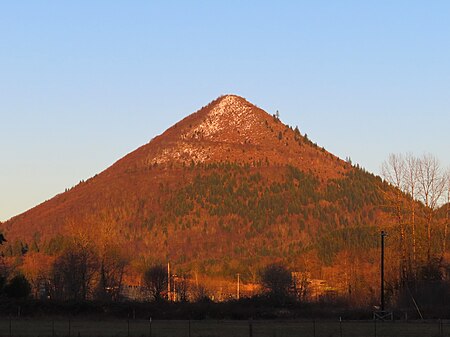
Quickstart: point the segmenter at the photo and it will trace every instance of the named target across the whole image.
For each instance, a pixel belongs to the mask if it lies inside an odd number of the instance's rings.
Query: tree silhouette
[[[276,302],[283,303],[290,295],[292,287],[293,282],[291,272],[284,266],[280,264],[271,264],[264,268],[261,272],[261,285],[265,288],[270,299]]]
[[[60,299],[85,300],[88,298],[92,290],[95,275],[98,268],[98,260],[94,253],[87,249],[82,249],[78,247],[73,248],[68,250],[59,257],[56,260],[53,267],[51,278],[52,287],[51,292],[52,297]]]
[[[29,282],[25,277],[25,276],[20,274],[15,276],[14,276],[5,287],[5,293],[6,293],[8,297],[15,298],[25,298],[29,296],[31,292],[31,286]]]
[[[161,301],[163,298],[163,293],[167,288],[168,277],[167,270],[162,264],[158,264],[150,267],[145,271],[143,279],[144,283],[148,289],[154,301]]]

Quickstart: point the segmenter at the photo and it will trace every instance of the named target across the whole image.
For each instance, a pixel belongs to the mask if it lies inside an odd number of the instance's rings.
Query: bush
[[[278,264],[271,264],[263,269],[261,272],[261,285],[266,289],[268,297],[274,302],[279,303],[283,303],[289,298],[291,294],[290,292],[293,284],[292,277],[290,272],[287,268],[282,265]]]
[[[13,298],[26,298],[30,295],[31,291],[31,286],[29,282],[25,277],[25,276],[19,274],[12,278],[9,282],[5,287],[5,292],[8,297]]]
[[[163,294],[167,288],[168,278],[168,273],[166,268],[161,264],[156,265],[152,266],[146,270],[143,277],[143,281],[150,293],[154,301],[159,302],[164,298]]]

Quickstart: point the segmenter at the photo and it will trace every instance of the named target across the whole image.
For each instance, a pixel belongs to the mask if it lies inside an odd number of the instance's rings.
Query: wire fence
[[[450,321],[446,320],[418,321],[380,321],[302,320],[252,320],[248,321],[226,320],[134,320],[119,320],[31,319],[0,319],[0,336],[5,337],[157,337],[293,337],[423,337],[439,337],[450,336]]]

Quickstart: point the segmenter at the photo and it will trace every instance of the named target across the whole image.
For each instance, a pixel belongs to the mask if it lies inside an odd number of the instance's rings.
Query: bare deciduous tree
[[[163,298],[163,292],[167,289],[168,275],[167,269],[161,264],[156,265],[152,266],[146,270],[144,274],[143,281],[149,291],[151,296],[154,301],[161,301]]]
[[[92,289],[98,264],[97,258],[91,250],[78,247],[71,247],[64,252],[54,263],[50,281],[51,283],[51,289],[50,293],[52,298],[76,300],[87,300],[91,294]]]
[[[429,266],[440,252],[440,261],[442,261],[446,248],[446,241],[448,229],[448,222],[444,224],[442,239],[439,246],[441,250],[432,251],[432,242],[437,238],[433,234],[436,212],[441,205],[445,196],[446,182],[448,178],[443,174],[438,159],[430,154],[426,154],[418,158],[409,153],[405,156],[392,154],[382,165],[382,173],[386,181],[395,187],[395,192],[387,196],[400,230],[400,238],[399,243],[401,251],[400,265],[401,269],[401,279],[406,280],[409,275],[416,277],[418,270],[418,248],[423,248],[426,256],[421,260]],[[425,239],[422,245],[418,247],[417,236],[417,202],[423,203],[425,216],[424,223]],[[407,260],[409,269],[407,267]]]
[[[441,261],[443,260],[446,249],[446,243],[448,234],[448,230],[450,218],[450,169],[448,169],[444,177],[445,185],[445,190],[444,194],[446,194],[445,198],[446,206],[445,212],[446,212],[445,218],[444,229],[443,239],[442,246],[442,250],[440,259]]]
[[[405,175],[404,179],[405,183],[405,191],[410,197],[410,222],[411,232],[412,254],[412,270],[415,278],[417,266],[417,254],[416,231],[416,203],[417,195],[418,175],[418,171],[419,161],[416,157],[411,154],[407,154],[405,157]]]
[[[398,154],[390,154],[387,160],[382,165],[382,175],[387,182],[395,188],[393,195],[390,193],[386,194],[386,199],[390,202],[390,207],[394,209],[394,214],[398,225],[400,229],[400,239],[399,243],[401,255],[400,265],[401,271],[400,278],[402,282],[406,280],[408,275],[407,270],[407,254],[406,229],[404,214],[404,206],[405,198],[403,194],[405,190],[405,176],[408,176],[405,172],[405,160],[403,156]]]
[[[306,272],[295,272],[293,276],[293,285],[294,291],[298,299],[298,300],[303,301],[307,298],[308,288],[310,283],[308,279],[308,276]]]
[[[208,290],[205,285],[201,284],[196,284],[194,288],[192,290],[192,298],[194,302],[210,301],[210,294]]]
[[[426,217],[425,222],[426,226],[427,244],[427,263],[431,263],[432,229],[432,224],[434,216],[442,198],[445,186],[445,182],[438,159],[430,154],[426,154],[419,160],[418,171],[418,183],[419,187],[418,196],[419,198],[425,206]]]
[[[174,291],[176,295],[176,300],[183,302],[187,302],[189,299],[189,292],[190,288],[189,279],[188,275],[184,274],[180,277],[177,277],[174,281]]]
[[[115,300],[119,299],[120,294],[122,287],[123,277],[125,273],[125,269],[128,263],[128,260],[117,246],[114,250],[111,246],[101,258],[99,272],[99,280],[96,291],[96,298],[106,300]]]

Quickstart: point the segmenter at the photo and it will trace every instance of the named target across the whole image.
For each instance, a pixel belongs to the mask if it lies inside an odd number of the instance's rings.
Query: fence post
[[[149,323],[149,337],[152,337],[152,319],[150,316]]]
[[[253,337],[253,329],[252,318],[250,318],[249,323],[249,337]]]
[[[342,317],[339,317],[339,322],[340,336],[341,337],[343,336],[342,327]]]

